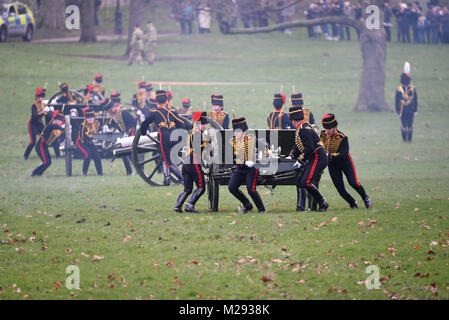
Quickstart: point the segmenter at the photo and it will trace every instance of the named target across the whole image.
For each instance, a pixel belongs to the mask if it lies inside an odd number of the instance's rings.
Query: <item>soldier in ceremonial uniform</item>
[[[312,182],[317,178],[326,167],[328,163],[328,161],[324,146],[312,125],[304,121],[304,116],[302,108],[298,106],[290,108],[289,113],[290,118],[293,124],[297,129],[295,137],[295,145],[290,156],[294,159],[298,159],[300,166],[304,166],[302,173],[298,178],[297,183],[297,189],[305,188],[312,196],[319,205],[319,211],[325,211],[328,209],[329,205],[316,186]],[[299,202],[301,200],[298,193],[298,202],[297,209],[300,205]]]
[[[164,162],[163,168],[164,174],[164,185],[170,185],[170,170],[180,179],[182,179],[182,173],[172,162],[170,153],[171,151],[172,144],[170,140],[170,135],[174,129],[183,127],[187,128],[183,120],[179,118],[177,112],[167,108],[168,94],[165,90],[160,90],[156,92],[156,99],[158,106],[150,110],[147,119],[143,122],[140,130],[142,135],[147,135],[150,124],[154,122],[155,128],[159,134],[159,141]]]
[[[189,195],[192,194],[191,197],[186,205],[185,211],[196,213],[195,205],[200,198],[205,192],[205,183],[204,174],[201,167],[202,161],[202,153],[204,149],[208,144],[204,138],[203,133],[206,129],[207,121],[207,112],[195,112],[193,115],[193,128],[187,141],[187,152],[182,169],[184,185],[184,189],[179,195],[173,211],[181,213],[183,204]],[[193,183],[195,183],[197,189],[192,193],[193,189]]]
[[[41,176],[45,171],[51,164],[51,157],[49,152],[48,147],[52,145],[55,140],[59,138],[62,134],[64,129],[64,115],[58,111],[55,111],[53,114],[52,120],[47,124],[41,133],[36,145],[35,149],[42,162],[39,166],[34,169],[30,175],[32,177],[37,176]]]
[[[103,80],[103,76],[101,74],[97,74],[94,79],[93,84],[93,91],[94,91],[100,95],[99,99],[100,98],[101,99],[105,97],[105,90],[102,84]]]
[[[230,121],[229,115],[223,111],[224,105],[223,95],[212,95],[211,99],[212,107],[213,111],[209,113],[209,118],[210,118],[215,121],[223,127],[223,129],[229,129],[229,125]]]
[[[92,95],[94,91],[94,86],[92,85],[88,85],[83,91],[84,95],[82,103],[83,104],[87,105],[88,104],[92,104],[93,100],[93,96]]]
[[[155,60],[155,50],[157,38],[157,32],[152,21],[148,21],[147,24],[147,32],[145,35],[145,54],[148,61],[149,65],[153,65]]]
[[[108,127],[113,128],[120,132],[127,134],[129,136],[135,136],[136,120],[127,110],[121,109],[121,98],[120,93],[114,91],[111,95],[111,103],[106,106],[105,109],[110,115],[110,119],[108,123]],[[132,170],[131,161],[129,155],[122,158],[126,169],[127,175],[132,175]]]
[[[69,89],[69,85],[66,83],[64,83],[60,85],[60,92],[61,94],[58,99],[58,103],[65,104],[77,104],[78,102],[76,97],[74,93]]]
[[[85,158],[83,164],[82,172],[84,176],[87,176],[89,166],[92,159],[94,160],[95,165],[97,173],[100,177],[103,175],[101,159],[100,155],[96,147],[93,142],[93,135],[99,132],[100,123],[95,119],[95,112],[91,109],[87,109],[85,112],[85,119],[82,125],[76,144],[79,149],[83,154]]]
[[[271,112],[267,117],[267,121],[269,129],[293,129],[293,125],[288,115],[282,111],[286,101],[286,96],[283,94],[275,94],[273,104],[275,111]]]
[[[303,95],[300,93],[293,93],[291,96],[291,100],[292,106],[294,106],[301,107],[303,111],[304,117],[304,121],[312,125],[315,125],[315,120],[312,112],[308,109],[304,108],[304,102]]]
[[[135,60],[140,64],[142,64],[142,55],[144,55],[144,33],[140,27],[139,24],[136,24],[133,32],[131,40],[130,45],[131,50],[129,58],[128,65],[132,65]]]
[[[410,84],[411,80],[410,74],[404,72],[401,76],[400,83],[401,81],[401,85],[397,88],[395,101],[396,111],[400,118],[401,122],[401,130],[403,142],[412,142],[413,125],[414,117],[417,113],[418,105],[418,99],[416,89],[413,85]]]
[[[44,128],[43,119],[46,113],[45,111],[50,111],[50,108],[46,106],[43,100],[46,95],[46,90],[42,88],[37,88],[35,95],[35,101],[31,107],[31,117],[28,123],[28,130],[30,138],[30,142],[26,149],[24,155],[24,159],[27,160],[32,150],[36,143],[36,137],[41,133]]]
[[[182,115],[186,115],[188,116],[193,114],[193,111],[191,105],[191,101],[188,99],[184,98],[182,101],[182,105],[181,107],[177,109],[178,114]]]
[[[242,184],[246,184],[248,193],[257,207],[260,213],[265,213],[265,208],[262,200],[256,189],[257,179],[259,175],[259,170],[254,167],[256,151],[256,140],[255,136],[246,134],[248,128],[245,117],[233,119],[232,123],[234,131],[234,136],[230,142],[233,145],[234,157],[236,168],[233,172],[228,185],[229,191],[243,204],[243,213],[253,210],[253,206],[249,200],[239,188]]]
[[[136,110],[137,122],[140,125],[145,119],[145,109],[147,102],[147,92],[146,83],[143,81],[139,81],[138,84],[138,92],[133,95],[132,104],[134,110]]]
[[[351,156],[349,152],[349,146],[348,137],[338,129],[338,123],[334,114],[328,114],[323,117],[322,121],[324,130],[321,131],[321,140],[325,147],[326,152],[328,156],[329,163],[328,167],[331,178],[340,195],[348,202],[351,208],[356,209],[358,208],[357,202],[345,189],[343,178],[343,174],[345,175],[352,188],[354,188],[364,201],[366,208],[371,208],[372,206],[371,201],[363,187],[358,181],[354,164]]]

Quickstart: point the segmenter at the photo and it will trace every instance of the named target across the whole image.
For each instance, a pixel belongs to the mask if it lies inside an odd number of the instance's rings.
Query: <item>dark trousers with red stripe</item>
[[[250,206],[250,201],[243,193],[239,188],[242,184],[246,184],[248,193],[254,202],[259,211],[265,211],[265,207],[259,194],[256,189],[256,185],[259,174],[259,170],[255,168],[250,168],[243,166],[237,166],[237,169],[233,173],[230,179],[228,186],[229,190],[244,206],[246,208]]]
[[[37,143],[35,147],[35,149],[39,157],[42,161],[42,163],[32,171],[31,176],[41,176],[45,171],[51,164],[51,157],[49,152],[48,147],[43,138],[40,138]]]
[[[189,203],[194,206],[196,203],[205,192],[205,183],[204,174],[201,168],[201,164],[184,164],[182,167],[182,172],[184,184],[184,190],[185,200],[193,191],[194,182],[197,188],[190,199]]]
[[[341,197],[347,201],[350,206],[354,206],[356,203],[355,199],[347,192],[344,182],[343,178],[343,174],[345,175],[349,184],[353,189],[357,191],[363,200],[367,197],[367,195],[362,185],[358,181],[356,171],[350,154],[348,157],[335,163],[330,162],[329,167],[329,172],[334,185]]]
[[[32,150],[36,143],[36,137],[41,133],[44,128],[43,124],[39,123],[40,124],[34,123],[33,123],[30,118],[28,125],[28,131],[30,139],[30,142],[25,151],[24,156],[25,159],[29,159],[28,158]]]
[[[174,142],[170,141],[170,136],[171,132],[169,129],[163,128],[158,129],[161,151],[164,163],[169,170],[167,172],[168,174],[171,170],[178,178],[182,179],[182,174],[176,165],[173,164],[171,157],[171,149],[173,145],[177,143],[178,142]],[[168,178],[167,175],[166,178]]]
[[[324,198],[319,191],[317,187],[312,182],[318,180],[320,176],[322,171],[327,167],[328,163],[327,156],[323,148],[318,148],[309,158],[305,165],[305,167],[302,175],[298,177],[297,184],[297,188],[305,188],[319,204],[323,203]]]
[[[84,156],[83,167],[82,172],[85,177],[87,175],[91,159],[92,161],[93,159],[95,164],[96,170],[98,175],[102,176],[103,175],[101,159],[100,155],[96,147],[93,143],[82,143],[79,137],[77,141],[77,146],[83,154]]]

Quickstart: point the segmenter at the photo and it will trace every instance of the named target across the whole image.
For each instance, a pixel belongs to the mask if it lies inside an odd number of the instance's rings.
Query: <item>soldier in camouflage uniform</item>
[[[148,21],[147,26],[147,33],[145,33],[145,54],[146,58],[148,61],[149,65],[153,65],[155,60],[155,50],[157,38],[157,33],[156,29],[153,24],[152,21]]]
[[[128,65],[132,65],[132,64],[136,59],[139,64],[142,64],[142,54],[144,54],[143,49],[144,51],[144,34],[139,25],[140,24],[136,24],[135,27],[132,37],[130,45],[131,49]]]

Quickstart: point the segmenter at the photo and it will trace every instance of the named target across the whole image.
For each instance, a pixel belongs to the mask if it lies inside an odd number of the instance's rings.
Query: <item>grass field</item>
[[[389,44],[386,83],[387,100],[392,104],[404,61],[411,61],[413,82],[419,94],[419,114],[415,121],[413,144],[402,144],[399,120],[394,113],[353,113],[359,89],[361,55],[357,42],[331,42],[306,39],[302,29],[291,36],[278,33],[252,36],[233,36],[211,35],[162,38],[157,47],[158,63],[153,67],[135,65],[129,68],[120,57],[126,48],[123,42],[98,43],[94,45],[67,44],[51,45],[11,42],[0,45],[0,241],[0,299],[324,299],[449,299],[449,247],[449,164],[447,103],[449,96],[449,47]],[[348,135],[359,178],[373,201],[374,209],[354,211],[339,197],[326,171],[320,187],[331,206],[327,213],[294,213],[296,195],[294,187],[278,187],[272,196],[263,187],[258,188],[270,213],[239,215],[236,201],[222,186],[219,213],[208,213],[205,195],[198,204],[199,214],[173,214],[172,208],[181,187],[150,188],[137,176],[127,177],[122,163],[103,161],[105,177],[95,177],[92,163],[89,177],[81,177],[81,161],[74,161],[74,178],[65,177],[64,161],[56,160],[42,178],[27,177],[40,162],[34,150],[28,162],[21,159],[28,141],[27,122],[35,88],[48,82],[49,93],[56,92],[58,80],[77,88],[86,85],[97,72],[102,72],[107,93],[119,89],[125,102],[130,100],[142,75],[158,87],[158,82],[187,82],[182,85],[171,85],[177,106],[184,97],[191,98],[194,106],[202,107],[214,92],[225,95],[225,109],[247,117],[251,128],[266,128],[265,116],[272,108],[272,97],[282,86],[289,95],[292,86],[303,93],[307,104],[319,120],[326,111],[336,113],[342,131]],[[66,268],[73,264],[80,268],[81,290],[66,290]],[[379,266],[381,282],[380,290],[368,290],[363,283],[367,278],[366,268],[371,265]],[[88,58],[104,54],[108,59]],[[205,82],[201,85],[189,85],[188,82]]]

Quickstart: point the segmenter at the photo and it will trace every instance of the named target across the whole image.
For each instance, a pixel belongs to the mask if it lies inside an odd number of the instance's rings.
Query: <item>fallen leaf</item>
[[[115,279],[116,278],[115,274],[110,274],[108,277],[109,280],[111,281]]]
[[[261,278],[261,280],[265,282],[269,282],[273,280],[276,276],[276,275],[272,273],[273,274],[263,275]]]
[[[128,242],[133,238],[130,236],[126,236],[123,240],[123,242]]]
[[[54,285],[53,290],[59,290],[57,289],[61,288],[61,283],[59,282],[54,282]]]

